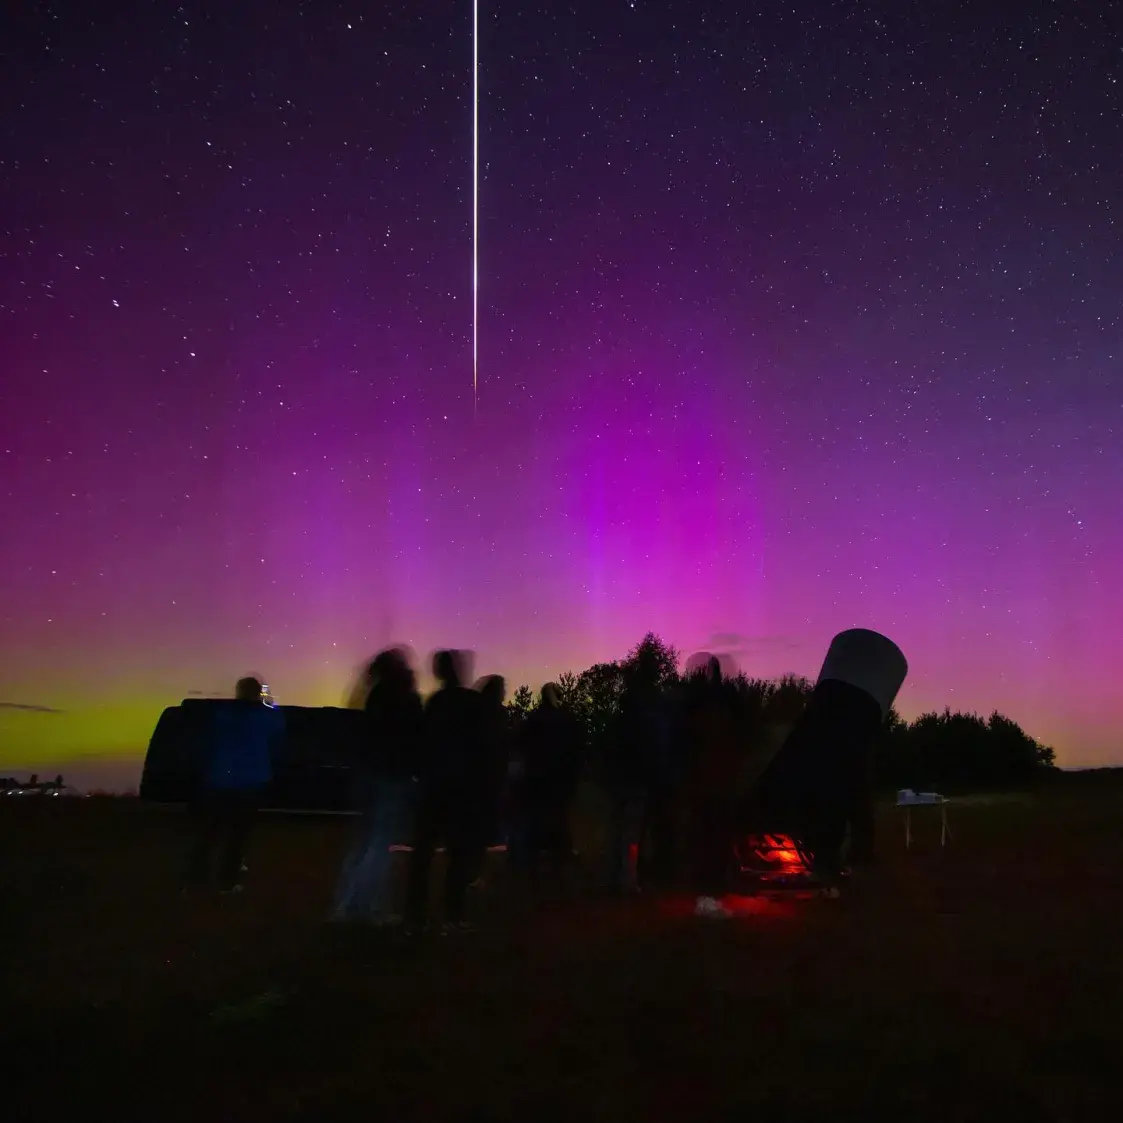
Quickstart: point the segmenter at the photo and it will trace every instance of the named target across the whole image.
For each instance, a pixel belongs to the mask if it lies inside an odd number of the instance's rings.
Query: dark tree
[[[567,671],[558,676],[556,683],[560,703],[565,708],[576,714],[580,709],[582,702],[582,692],[579,678],[573,671]]]
[[[766,720],[780,724],[792,724],[800,716],[814,690],[814,684],[806,677],[793,674],[787,674],[768,684],[770,689],[765,697],[765,710]]]
[[[976,714],[953,712],[949,708],[940,713],[924,713],[910,724],[903,722],[895,712],[891,713],[877,754],[879,779],[886,786],[958,790],[1023,786],[1054,767],[1055,752],[1033,739],[1012,720],[998,713],[985,720]]]
[[[997,712],[993,712],[987,722],[987,726],[991,741],[991,752],[996,761],[996,765],[1011,782],[1020,783],[1029,781],[1042,772],[1055,768],[1055,752],[1028,735],[1016,722]]]
[[[529,686],[524,684],[519,686],[505,705],[515,721],[522,721],[534,707],[535,703],[534,695]]]
[[[627,655],[620,666],[625,679],[638,678],[659,689],[669,688],[678,682],[679,652],[650,631]]]
[[[596,757],[603,752],[605,741],[612,721],[618,710],[623,688],[623,677],[620,664],[613,662],[596,664],[579,675],[573,692],[575,714],[584,726],[588,743]]]

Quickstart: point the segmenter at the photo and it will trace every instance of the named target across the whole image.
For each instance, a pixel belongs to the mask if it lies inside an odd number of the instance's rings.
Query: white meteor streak
[[[478,366],[479,272],[478,242],[479,224],[479,73],[478,28],[479,0],[473,0],[473,30],[472,34],[473,60],[472,92],[473,98],[473,205],[472,228],[472,297],[473,409],[475,414],[478,404]]]

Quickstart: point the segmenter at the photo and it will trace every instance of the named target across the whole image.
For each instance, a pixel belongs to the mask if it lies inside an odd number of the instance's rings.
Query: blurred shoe
[[[220,893],[227,896],[241,894],[244,890],[244,885],[239,883],[232,886],[220,889]]]
[[[694,916],[710,919],[731,919],[733,914],[721,901],[716,898],[708,896],[701,896],[696,899]]]
[[[443,924],[441,929],[442,935],[454,935],[475,933],[476,927],[471,921],[465,920],[456,922],[447,922]]]

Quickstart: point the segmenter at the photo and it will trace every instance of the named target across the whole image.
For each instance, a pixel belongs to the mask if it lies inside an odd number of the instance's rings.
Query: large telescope
[[[842,851],[847,831],[868,795],[870,754],[891,707],[907,675],[908,663],[898,646],[879,633],[862,628],[841,632],[832,640],[807,707],[762,775],[755,808],[770,828],[789,833],[809,856],[813,871],[827,881],[841,873]]]

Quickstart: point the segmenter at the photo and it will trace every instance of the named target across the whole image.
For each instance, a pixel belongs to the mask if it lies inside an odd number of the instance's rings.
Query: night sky
[[[261,672],[282,703],[339,704],[358,661],[390,641],[475,648],[478,670],[532,683],[622,654],[651,628],[682,649],[730,651],[750,674],[816,673],[831,634],[847,626],[872,626],[897,640],[912,664],[900,709],[1003,709],[1072,766],[1123,760],[1123,588],[1123,228],[1123,27],[1118,4],[853,3],[629,0],[481,4],[479,399],[472,395],[472,14],[471,1],[185,3],[9,4],[0,20],[0,497],[0,760],[10,767],[133,774],[159,711],[193,691],[228,693],[239,674]]]

